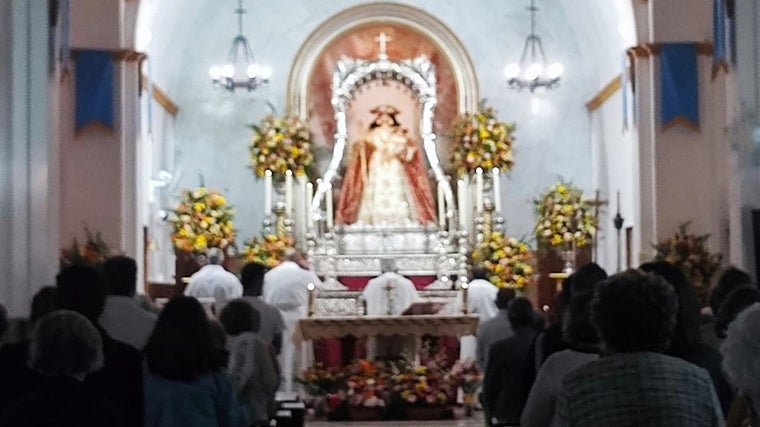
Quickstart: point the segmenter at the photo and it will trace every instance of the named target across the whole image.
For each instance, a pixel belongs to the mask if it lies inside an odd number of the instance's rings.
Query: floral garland
[[[213,247],[225,248],[230,245],[234,246],[235,233],[232,222],[235,211],[218,191],[200,187],[193,190],[183,190],[180,199],[174,210],[171,211],[167,219],[172,229],[171,239],[175,248],[186,252],[202,253]]]
[[[567,182],[561,180],[549,188],[542,197],[534,201],[537,217],[535,232],[538,239],[553,246],[572,246],[581,247],[591,243],[598,227],[598,221],[594,211],[594,201],[584,197],[581,189]]]
[[[512,147],[514,139],[512,133],[515,128],[514,123],[507,123],[498,120],[494,109],[485,106],[480,112],[463,114],[457,117],[452,124],[451,139],[453,146],[450,160],[455,169],[458,176],[473,172],[480,168],[487,170],[497,168],[505,172],[512,168],[514,161]]]
[[[690,281],[696,288],[700,298],[704,299],[709,291],[711,277],[719,270],[723,257],[721,253],[711,253],[707,247],[707,241],[711,235],[696,235],[689,233],[690,222],[686,222],[679,225],[677,232],[671,237],[653,245],[656,252],[653,261],[665,261],[679,267]]]
[[[535,256],[529,245],[525,242],[512,237],[508,237],[499,232],[493,232],[476,246],[471,255],[472,265],[481,265],[486,269],[489,281],[499,288],[506,288],[521,289],[530,283],[535,270]]]
[[[264,234],[250,239],[245,243],[244,250],[245,261],[248,263],[255,262],[273,268],[280,264],[284,259],[287,249],[295,247],[295,241],[290,236],[280,236],[273,234]]]
[[[278,117],[269,114],[257,125],[252,126],[253,134],[249,148],[251,165],[256,176],[260,177],[264,176],[267,170],[271,170],[275,178],[283,178],[288,170],[292,171],[296,176],[306,174],[308,167],[312,164],[314,159],[311,144],[310,132],[305,123],[296,116]]]
[[[84,228],[86,239],[81,245],[75,237],[70,246],[61,250],[60,260],[60,266],[65,267],[73,265],[83,265],[98,266],[103,264],[111,255],[111,251],[108,245],[104,241],[100,232],[93,233],[85,224]]]

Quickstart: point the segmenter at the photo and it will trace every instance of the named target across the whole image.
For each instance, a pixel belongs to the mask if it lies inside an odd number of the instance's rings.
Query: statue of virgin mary
[[[435,207],[428,177],[419,144],[409,137],[406,129],[399,125],[396,119],[399,110],[389,105],[382,105],[370,110],[376,117],[367,131],[350,146],[348,164],[339,200],[336,222],[344,224],[391,225],[424,224],[436,221]]]

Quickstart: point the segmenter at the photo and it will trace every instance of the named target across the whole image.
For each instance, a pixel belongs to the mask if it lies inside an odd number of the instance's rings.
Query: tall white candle
[[[494,198],[494,208],[497,213],[501,213],[502,208],[501,201],[501,193],[500,172],[498,168],[493,168],[492,173],[493,188]]]
[[[327,227],[330,231],[333,227],[333,223],[334,219],[333,214],[333,193],[332,186],[329,182],[326,193],[326,221]]]
[[[465,195],[466,193],[464,180],[461,179],[457,181],[457,198],[459,218],[459,228],[464,229],[466,225],[466,210]]]
[[[483,206],[483,172],[482,168],[476,168],[476,209],[477,213],[482,212]]]
[[[264,191],[264,205],[265,217],[267,217],[271,214],[272,208],[272,174],[271,170],[265,170],[264,182],[265,186]]]
[[[305,199],[306,206],[305,206],[307,230],[308,231],[313,229],[312,201],[313,197],[313,185],[311,182],[307,182],[306,187],[306,201]]]
[[[285,193],[286,213],[289,218],[293,218],[292,212],[293,208],[293,176],[292,171],[288,170],[285,177]]]
[[[439,226],[441,229],[445,228],[445,203],[443,183],[439,182],[437,187],[438,205],[438,218]]]

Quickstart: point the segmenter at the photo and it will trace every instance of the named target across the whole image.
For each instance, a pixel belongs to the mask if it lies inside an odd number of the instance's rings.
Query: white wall
[[[31,297],[40,286],[52,284],[57,265],[58,230],[55,218],[56,175],[55,164],[51,154],[55,152],[55,145],[48,132],[50,77],[48,73],[48,10],[46,1],[15,0],[0,2],[0,197],[0,241],[4,242],[6,254],[0,262],[0,302],[8,308],[11,316],[22,316],[28,312]]]

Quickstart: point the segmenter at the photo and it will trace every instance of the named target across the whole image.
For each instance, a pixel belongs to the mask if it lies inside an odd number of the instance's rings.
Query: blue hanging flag
[[[725,0],[713,0],[713,53],[712,78],[714,79],[722,68],[723,72],[728,72],[728,57],[729,39],[727,30],[728,25]]]
[[[114,105],[113,60],[111,52],[99,50],[78,50],[75,57],[76,67],[76,131],[93,121],[97,121],[108,127],[113,128],[114,124]]]
[[[663,126],[667,126],[676,119],[685,120],[697,127],[699,123],[698,86],[696,47],[694,43],[667,43],[661,45],[660,52],[661,120]]]

